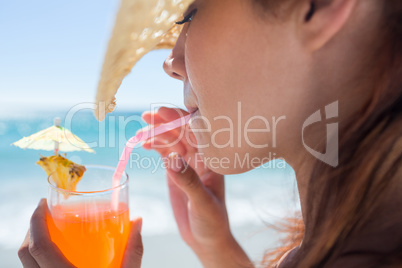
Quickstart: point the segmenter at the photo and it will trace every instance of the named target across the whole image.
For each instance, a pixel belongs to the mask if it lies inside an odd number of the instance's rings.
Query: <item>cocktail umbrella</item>
[[[84,151],[92,153],[96,153],[83,141],[66,128],[60,126],[61,119],[56,117],[54,121],[54,125],[48,128],[38,132],[28,137],[25,137],[18,141],[12,144],[13,145],[24,149],[28,149],[45,150],[50,151],[54,150],[55,155],[57,155],[59,151],[67,152],[78,151]]]

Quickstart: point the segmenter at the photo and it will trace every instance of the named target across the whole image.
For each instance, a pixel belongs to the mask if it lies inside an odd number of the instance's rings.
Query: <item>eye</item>
[[[177,23],[175,24],[181,25],[188,22],[191,22],[194,16],[197,12],[197,9],[193,9],[189,14],[185,16],[183,20],[175,22]]]

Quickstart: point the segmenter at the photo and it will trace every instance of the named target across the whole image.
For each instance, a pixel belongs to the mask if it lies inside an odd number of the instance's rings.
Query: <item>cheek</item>
[[[222,115],[232,117],[237,114],[237,106],[238,102],[243,102],[247,107],[250,102],[256,105],[262,104],[260,87],[261,71],[265,64],[256,54],[252,52],[255,37],[244,37],[248,42],[241,41],[242,32],[235,32],[225,33],[224,29],[230,26],[221,25],[222,29],[217,27],[212,30],[204,29],[195,29],[189,33],[186,48],[186,65],[188,78],[199,105],[200,110],[202,114],[212,120],[214,117]]]
[[[250,106],[261,109],[269,109],[272,114],[284,114],[287,100],[296,97],[294,85],[298,85],[294,81],[298,79],[297,72],[305,66],[288,66],[294,61],[295,57],[292,53],[292,41],[284,33],[284,29],[277,27],[236,24],[236,22],[224,21],[219,24],[207,24],[205,28],[197,24],[191,25],[187,37],[185,53],[187,76],[204,116],[215,115],[221,115],[224,110],[226,115],[235,113],[228,111],[236,107],[237,102],[241,101],[244,107]]]
[[[199,149],[208,157],[229,157],[232,164],[236,155],[241,158],[248,153],[253,157],[265,157],[269,152],[276,151],[278,156],[300,138],[300,123],[298,119],[309,102],[310,96],[302,91],[306,68],[297,48],[293,47],[295,43],[291,36],[284,34],[292,31],[283,28],[287,26],[258,29],[259,26],[236,25],[234,21],[226,25],[224,21],[220,24],[208,25],[208,27],[200,27],[196,24],[192,25],[188,33],[186,44],[186,63],[187,75],[198,103],[200,112],[210,124],[210,128],[203,124],[196,124],[193,128],[207,129],[211,130],[201,133],[195,133],[198,143],[204,145],[208,144],[211,146]],[[247,121],[256,116],[264,117],[269,123],[271,131],[252,134],[246,137],[243,130]],[[232,123],[233,132],[221,130],[230,126],[224,119],[218,121],[217,118],[228,118]],[[246,138],[250,139],[250,143],[259,145],[268,144],[269,148],[255,148],[248,143]],[[273,131],[274,122],[284,116],[285,120],[280,121],[279,126]],[[262,129],[266,126],[260,122],[252,128]],[[274,139],[273,135],[276,135],[276,148],[272,148]],[[268,31],[270,36],[264,36]],[[238,172],[246,171],[234,169]],[[233,144],[228,145],[232,139]],[[221,147],[215,145],[227,145]],[[237,29],[232,31],[226,29]]]
[[[266,80],[261,80],[267,77],[262,70],[268,70],[267,61],[263,60],[260,53],[255,53],[255,36],[246,36],[245,40],[240,40],[238,35],[221,35],[209,34],[199,31],[195,37],[189,36],[186,52],[188,76],[198,103],[201,115],[206,117],[210,125],[210,132],[195,134],[200,144],[211,143],[212,147],[204,149],[205,153],[211,155],[222,155],[229,156],[236,152],[240,154],[247,152],[260,154],[262,150],[255,150],[248,145],[243,133],[244,124],[251,118],[255,116],[268,116],[270,111],[275,112],[275,102],[270,103],[270,99]],[[250,133],[250,144],[266,144],[270,138],[270,133],[260,133],[254,135]],[[207,126],[194,125],[194,128],[203,128]],[[256,128],[265,128],[261,124]]]

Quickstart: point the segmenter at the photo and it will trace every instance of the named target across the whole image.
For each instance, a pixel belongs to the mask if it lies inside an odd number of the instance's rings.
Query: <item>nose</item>
[[[185,60],[185,41],[186,37],[185,30],[186,32],[186,27],[184,27],[180,34],[176,43],[172,51],[165,61],[163,65],[163,68],[166,73],[173,78],[183,81],[185,81],[187,77],[186,71]]]

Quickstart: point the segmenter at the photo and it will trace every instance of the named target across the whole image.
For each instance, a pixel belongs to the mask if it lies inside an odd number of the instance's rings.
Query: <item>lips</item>
[[[198,111],[198,107],[197,102],[198,104],[197,98],[188,80],[184,84],[184,103],[189,113],[192,114],[196,113]]]
[[[198,111],[198,107],[197,107],[186,105],[186,107],[189,113],[192,114],[193,114]]]

